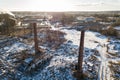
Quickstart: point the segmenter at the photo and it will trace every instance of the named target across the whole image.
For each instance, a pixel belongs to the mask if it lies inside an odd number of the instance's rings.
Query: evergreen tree
[[[0,26],[0,30],[1,34],[10,35],[13,31],[15,27],[16,21],[14,18],[15,17],[10,16],[12,15],[6,14],[0,14],[0,21],[1,25]]]

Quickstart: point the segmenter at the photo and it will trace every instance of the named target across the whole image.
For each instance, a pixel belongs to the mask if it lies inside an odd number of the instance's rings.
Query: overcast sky
[[[0,9],[3,9],[13,11],[107,11],[116,10],[120,10],[120,0],[0,0]]]

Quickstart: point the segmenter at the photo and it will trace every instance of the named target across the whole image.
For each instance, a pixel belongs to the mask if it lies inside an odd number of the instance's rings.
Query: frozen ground
[[[0,64],[3,66],[0,66],[0,80],[7,80],[11,79],[24,80],[77,80],[72,76],[75,66],[75,65],[77,62],[78,55],[78,51],[80,39],[80,31],[75,30],[73,29],[71,30],[63,28],[59,28],[61,29],[53,29],[55,30],[59,30],[66,33],[66,34],[64,37],[68,40],[63,44],[61,44],[61,45],[58,49],[54,50],[50,50],[49,48],[42,46],[42,48],[44,48],[47,55],[51,55],[52,57],[37,67],[37,69],[31,72],[30,73],[30,74],[25,73],[23,69],[24,69],[22,65],[19,70],[19,68],[14,69],[14,65],[15,65],[14,61],[16,61],[16,58],[10,58],[13,56],[23,51],[24,50],[28,50],[29,53],[33,53],[34,51],[33,45],[26,45],[28,44],[21,42],[23,41],[19,39],[12,39],[11,41],[7,41],[10,43],[6,45],[1,47],[0,50]],[[109,65],[109,61],[115,62],[119,62],[120,46],[120,42],[119,40],[111,39],[110,42],[107,42],[107,37],[104,36],[96,32],[88,31],[86,31],[85,34],[85,44],[83,68],[83,72],[87,75],[88,79],[97,80],[95,79],[104,80],[116,80],[110,77],[113,71],[110,70]],[[25,62],[29,63],[30,62],[32,58],[31,57],[24,60],[23,59],[24,64]],[[108,45],[108,52],[106,52],[107,46],[105,45]],[[120,74],[117,74],[117,78],[118,76],[119,78]]]

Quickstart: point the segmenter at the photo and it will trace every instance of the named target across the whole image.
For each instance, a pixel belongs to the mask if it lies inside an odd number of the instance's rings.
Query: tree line
[[[0,34],[7,35],[11,35],[12,32],[14,32],[15,24],[16,26],[16,21],[14,17],[8,14],[0,14]]]

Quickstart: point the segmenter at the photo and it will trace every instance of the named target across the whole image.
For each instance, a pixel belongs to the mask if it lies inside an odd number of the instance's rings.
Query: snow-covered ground
[[[68,40],[63,44],[61,44],[59,48],[55,50],[52,50],[42,47],[47,50],[44,51],[49,55],[52,55],[52,58],[46,62],[46,64],[39,66],[38,70],[32,72],[32,75],[28,75],[28,74],[22,72],[18,73],[16,73],[15,79],[22,80],[75,80],[77,79],[73,77],[73,70],[77,62],[78,56],[80,37],[80,31],[78,31],[74,29],[57,28],[57,29],[53,28],[55,29],[53,30],[59,30],[66,33],[66,34],[64,37]],[[85,40],[84,53],[83,72],[88,76],[88,80],[90,79],[94,80],[98,79],[101,80],[113,80],[115,79],[111,79],[110,75],[113,73],[108,69],[110,69],[108,65],[109,65],[109,61],[116,62],[118,61],[118,58],[120,51],[119,52],[120,46],[120,41],[111,39],[111,41],[109,42],[107,42],[107,37],[102,35],[99,33],[90,31],[86,31],[85,34]],[[11,54],[15,54],[27,49],[28,50],[32,51],[30,52],[34,51],[33,45],[28,45],[19,40],[14,41],[8,45],[7,45],[1,48],[0,51],[0,62],[5,63],[4,66],[8,66],[6,64],[12,65],[12,62],[10,62],[9,55]],[[0,80],[4,79],[9,80],[4,76],[0,76]],[[3,69],[0,70],[0,75],[2,75],[5,70]],[[115,56],[111,55],[112,53],[118,55],[118,56],[114,57]],[[108,51],[109,52],[106,52],[107,48],[107,44],[109,48]],[[111,54],[108,53],[111,52]],[[43,68],[40,67],[42,66]]]

